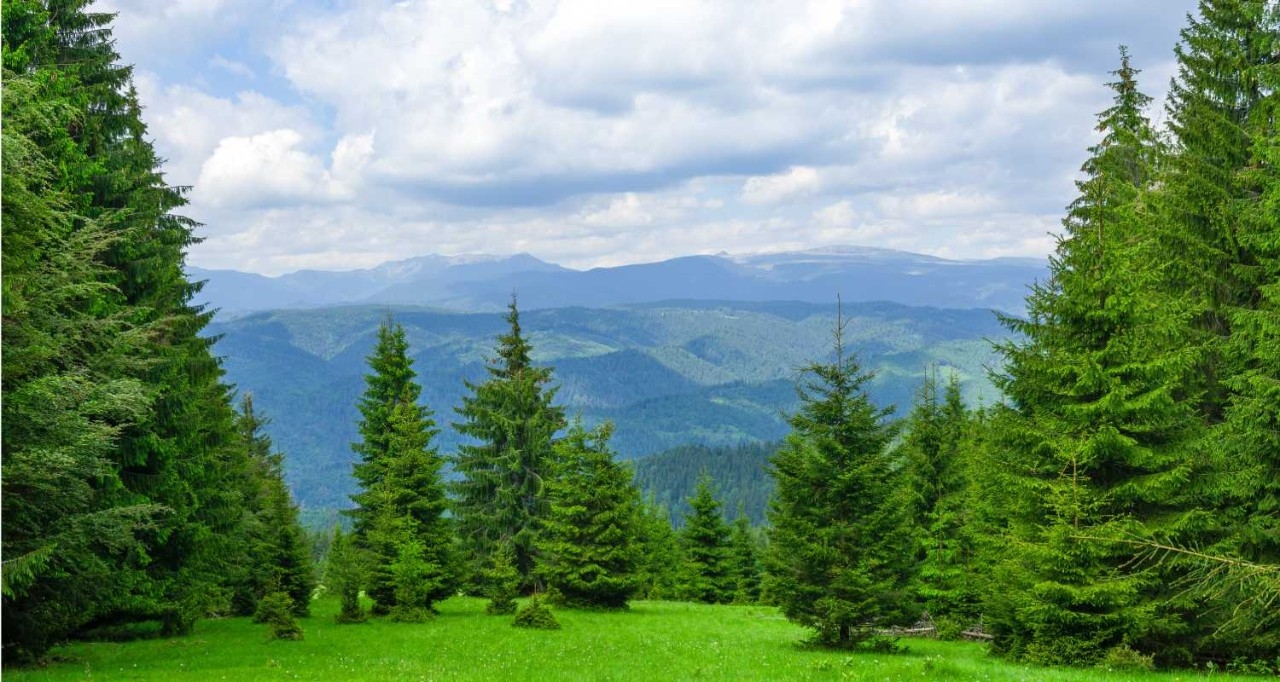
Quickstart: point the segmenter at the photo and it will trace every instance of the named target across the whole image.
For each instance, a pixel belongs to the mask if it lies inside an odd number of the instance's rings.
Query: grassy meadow
[[[241,617],[200,621],[194,634],[183,638],[76,643],[55,649],[47,667],[5,670],[5,682],[72,680],[378,680],[964,680],[1019,681],[1135,680],[1166,681],[1201,679],[1242,680],[1258,678],[1188,673],[1123,673],[1098,670],[1060,670],[1012,665],[987,655],[980,644],[917,639],[901,640],[907,651],[889,655],[812,650],[801,645],[806,633],[782,618],[775,608],[752,606],[715,606],[666,602],[635,602],[629,612],[609,613],[557,610],[561,631],[530,631],[510,627],[510,616],[486,616],[482,599],[456,598],[443,602],[439,618],[422,625],[381,622],[336,626],[337,599],[327,598],[315,601],[313,617],[303,620],[304,641],[268,641],[265,627]]]

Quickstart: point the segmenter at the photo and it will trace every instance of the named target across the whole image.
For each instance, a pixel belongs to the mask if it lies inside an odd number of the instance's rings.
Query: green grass
[[[628,613],[603,613],[556,610],[562,631],[530,631],[510,627],[511,617],[483,616],[484,600],[457,597],[442,604],[439,618],[421,625],[378,622],[341,626],[332,621],[338,605],[332,598],[316,601],[313,618],[303,620],[304,641],[267,641],[266,627],[242,618],[201,621],[193,635],[181,638],[71,644],[53,651],[56,662],[41,668],[4,670],[5,682],[51,680],[649,680],[949,680],[1036,681],[1117,680],[1176,681],[1203,677],[1189,672],[1130,674],[1021,667],[987,656],[980,644],[926,640],[902,640],[908,651],[890,655],[821,651],[800,647],[805,634],[768,607],[712,606],[662,602],[637,602]],[[1251,679],[1218,674],[1213,680]]]

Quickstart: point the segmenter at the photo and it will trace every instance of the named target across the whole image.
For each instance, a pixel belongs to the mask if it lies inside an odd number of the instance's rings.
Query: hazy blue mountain
[[[468,311],[499,311],[516,291],[524,308],[604,307],[675,299],[753,301],[787,300],[826,303],[840,295],[847,301],[889,301],[908,305],[959,308],[981,307],[1020,312],[1029,284],[1047,273],[1044,260],[1007,258],[975,261],[958,261],[883,249],[860,247],[839,247],[787,253],[682,257],[660,262],[578,271],[547,263],[527,254],[508,257],[477,256],[457,257],[429,256],[384,264],[372,269],[341,272],[303,271],[272,278],[232,271],[191,269],[192,277],[208,281],[199,299],[223,311],[224,317],[256,310],[317,307],[360,302],[417,305]]]
[[[575,307],[523,311],[521,323],[534,344],[534,360],[554,366],[559,401],[591,424],[610,419],[617,425],[613,445],[623,457],[633,458],[691,443],[719,445],[778,440],[787,432],[784,415],[794,407],[797,367],[830,352],[833,303],[675,301],[599,309]],[[423,389],[422,396],[442,430],[437,440],[445,453],[455,449],[459,441],[450,426],[466,380],[483,379],[485,361],[506,324],[498,313],[460,313],[406,306],[364,305],[257,313],[215,321],[208,332],[221,336],[214,351],[223,358],[228,377],[274,420],[267,429],[286,456],[287,474],[299,500],[307,507],[345,506],[351,487],[350,472],[358,398],[377,327],[390,311],[406,329]],[[857,303],[844,306],[850,322],[846,338],[867,365],[880,371],[870,390],[878,401],[906,406],[930,362],[959,371],[969,398],[993,395],[983,368],[992,358],[988,339],[1004,334],[990,311],[923,308],[887,303]]]
[[[528,273],[565,271],[559,266],[547,263],[527,254],[506,257],[480,255],[451,257],[432,255],[386,263],[373,268],[347,271],[304,270],[275,277],[270,277],[231,270],[210,270],[193,267],[187,268],[190,278],[206,282],[197,300],[220,310],[225,316],[260,310],[310,308],[368,301],[432,304],[453,297],[452,286],[498,279],[517,272]]]

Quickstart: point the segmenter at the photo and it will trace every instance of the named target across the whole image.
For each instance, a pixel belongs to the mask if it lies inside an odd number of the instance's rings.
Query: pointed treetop
[[[508,313],[505,318],[510,326],[509,332],[499,336],[498,352],[501,364],[490,368],[491,375],[510,378],[529,368],[531,363],[530,354],[531,347],[527,340],[522,336],[516,296],[513,292],[511,301],[508,307]]]

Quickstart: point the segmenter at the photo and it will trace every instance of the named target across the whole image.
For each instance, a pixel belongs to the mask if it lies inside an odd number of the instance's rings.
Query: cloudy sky
[[[872,245],[959,258],[1046,255],[1093,135],[1094,116],[1110,100],[1104,85],[1118,61],[1116,46],[1129,45],[1145,91],[1161,100],[1173,71],[1172,50],[1193,0],[921,0],[642,2],[507,0],[302,1],[288,0],[100,0],[98,7],[117,12],[117,49],[135,71],[145,117],[172,184],[193,185],[186,213],[204,223],[191,264],[275,274],[306,268],[347,270],[418,255],[527,252],[574,268],[640,262],[696,253],[777,251],[832,245]]]

